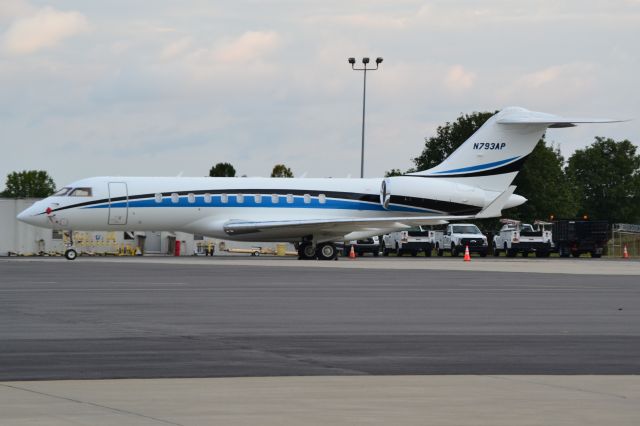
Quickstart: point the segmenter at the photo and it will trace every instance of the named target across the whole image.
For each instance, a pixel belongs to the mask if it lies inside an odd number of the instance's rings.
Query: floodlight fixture
[[[351,64],[353,70],[359,71],[363,71],[363,85],[362,118],[362,129],[361,152],[361,158],[360,177],[363,178],[364,172],[364,152],[365,130],[365,117],[366,95],[366,77],[367,71],[373,71],[378,70],[379,66],[383,61],[383,57],[377,57],[375,61],[375,68],[368,68],[367,65],[371,62],[369,57],[362,57],[362,64],[365,66],[361,68],[355,67],[356,61],[354,57],[348,57],[348,63]]]

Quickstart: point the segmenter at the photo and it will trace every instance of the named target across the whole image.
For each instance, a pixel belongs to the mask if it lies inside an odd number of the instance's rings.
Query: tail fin
[[[572,127],[577,123],[601,123],[616,122],[621,120],[599,119],[567,118],[549,114],[531,111],[518,107],[507,107],[493,116],[465,142],[440,164],[428,170],[409,174],[412,175],[445,179],[472,185],[486,190],[503,192],[507,189],[547,128]]]

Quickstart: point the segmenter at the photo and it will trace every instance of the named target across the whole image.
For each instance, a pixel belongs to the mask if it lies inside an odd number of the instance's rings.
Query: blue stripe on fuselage
[[[519,158],[520,157],[512,157],[507,159],[479,165],[466,167],[457,169],[447,170],[443,171],[433,172],[433,174],[458,173],[483,170],[503,165]]]
[[[183,208],[188,207],[222,208],[229,207],[268,208],[294,208],[363,210],[372,211],[386,211],[380,204],[354,200],[336,199],[327,197],[325,203],[320,203],[318,197],[311,197],[310,203],[305,203],[303,196],[294,196],[292,204],[287,202],[286,196],[278,196],[278,203],[273,203],[271,195],[263,195],[260,203],[256,202],[253,195],[245,195],[242,203],[238,202],[238,195],[227,195],[227,203],[223,203],[221,195],[211,195],[211,203],[206,203],[203,196],[197,195],[193,203],[189,203],[188,196],[180,196],[177,203],[172,202],[171,197],[163,197],[162,202],[158,203],[154,198],[139,200],[128,200],[128,208],[148,208],[167,207],[172,208],[179,207]],[[387,211],[418,212],[441,213],[430,210],[394,205],[392,204]],[[87,209],[106,208],[122,208],[127,207],[127,202],[119,201],[109,204],[108,202],[103,204],[83,207]]]

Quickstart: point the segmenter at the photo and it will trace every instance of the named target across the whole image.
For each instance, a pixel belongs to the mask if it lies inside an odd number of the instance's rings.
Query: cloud
[[[553,95],[555,99],[560,93],[564,101],[574,102],[589,97],[596,86],[598,68],[593,63],[575,62],[565,64],[555,65],[525,74],[519,78],[499,92],[500,98],[506,101],[510,99],[526,99],[532,102],[541,102]]]
[[[3,37],[3,46],[6,51],[15,54],[27,54],[55,46],[63,40],[88,30],[89,26],[86,17],[80,13],[75,11],[65,12],[58,11],[50,7],[45,7],[38,10],[32,15],[15,20],[9,27]]]
[[[7,20],[12,20],[18,17],[26,15],[33,12],[34,8],[27,1],[23,0],[3,0],[0,3],[0,22]]]
[[[263,32],[259,31],[251,31],[245,33],[238,38],[230,41],[216,49],[214,53],[214,58],[218,61],[226,63],[239,63],[250,62],[260,58],[277,49],[281,42],[280,36],[276,32],[272,31]]]
[[[358,13],[359,14],[336,15],[338,16],[326,15],[314,16],[306,20],[309,24],[316,25],[323,25],[328,23],[333,24],[338,24],[345,27],[352,28],[356,27],[358,28],[374,30],[387,29],[404,29],[410,21],[410,17],[395,17],[383,14],[366,14]]]
[[[476,78],[476,74],[470,71],[465,70],[461,65],[455,65],[450,68],[447,72],[444,79],[445,86],[450,90],[454,92],[461,92],[470,89],[474,84]]]
[[[170,60],[186,52],[193,44],[193,40],[189,37],[185,37],[170,43],[163,48],[160,54],[161,58],[165,60]]]

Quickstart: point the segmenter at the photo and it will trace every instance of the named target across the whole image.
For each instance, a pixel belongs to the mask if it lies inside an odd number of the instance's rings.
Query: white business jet
[[[567,118],[511,106],[496,114],[444,161],[431,169],[395,177],[366,179],[306,178],[114,177],[94,177],[74,182],[19,214],[18,219],[29,224],[55,229],[97,231],[137,231],[150,230],[180,231],[239,241],[284,242],[298,243],[299,259],[335,259],[337,250],[333,242],[359,239],[421,225],[445,224],[449,221],[499,217],[502,210],[523,204],[527,199],[514,193],[515,187],[510,184],[547,128],[570,127],[578,123],[605,123],[619,120]],[[64,254],[69,259],[74,259],[78,254],[71,244]]]

